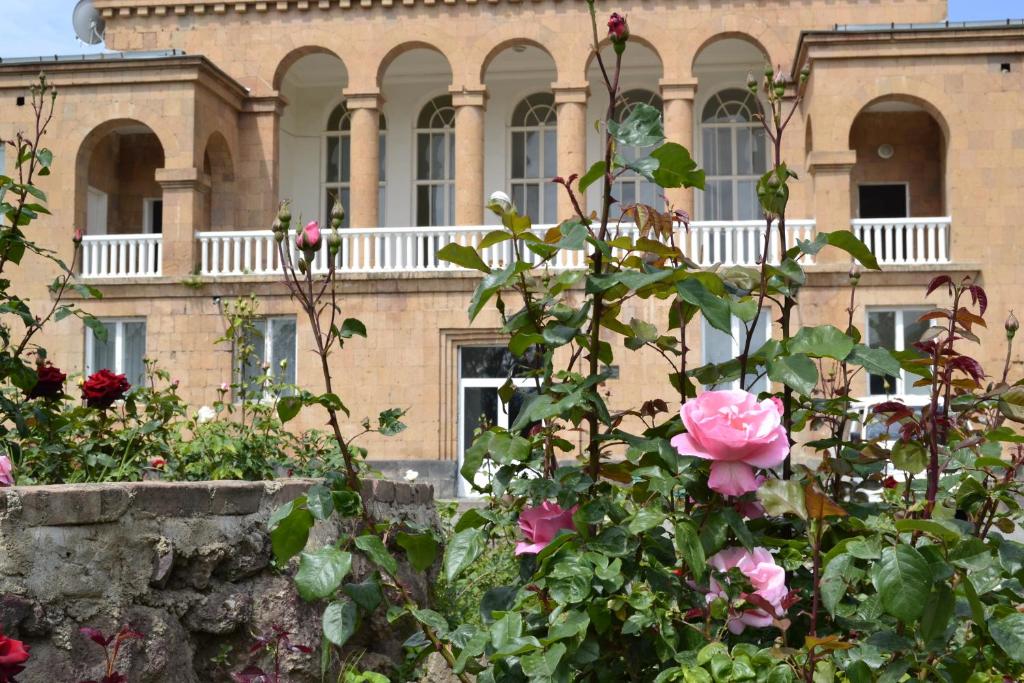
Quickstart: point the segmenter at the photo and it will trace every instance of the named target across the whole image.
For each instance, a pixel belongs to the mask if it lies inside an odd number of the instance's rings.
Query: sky
[[[103,46],[89,46],[79,43],[72,30],[70,16],[76,0],[0,0],[0,58],[29,56],[81,54],[101,51]],[[971,20],[1024,18],[1024,0],[948,0],[950,20]]]

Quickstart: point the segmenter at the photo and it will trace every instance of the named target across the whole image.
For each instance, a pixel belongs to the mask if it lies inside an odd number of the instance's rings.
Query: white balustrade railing
[[[162,234],[129,234],[115,235],[85,235],[82,240],[81,269],[81,278],[114,278],[154,277],[162,275]]]
[[[865,243],[875,256],[880,265],[912,265],[949,263],[950,217],[925,217],[919,218],[885,219],[854,219],[851,223],[853,233]]]
[[[340,229],[341,244],[335,265],[337,272],[362,273],[383,273],[446,271],[461,269],[437,257],[437,252],[450,242],[478,248],[486,235],[499,228],[493,226],[472,226],[468,227],[436,227],[349,229]],[[676,228],[675,243],[687,257],[703,266],[719,263],[727,265],[755,265],[760,259],[764,244],[765,221],[692,222],[689,229]],[[282,274],[277,245],[271,231],[198,232],[200,255],[200,274],[208,276]],[[482,248],[482,259],[491,267],[501,267],[514,260],[515,246],[512,241],[504,241]],[[794,246],[797,239],[813,239],[814,220],[789,220],[787,224],[786,248]],[[586,263],[586,252],[582,250],[561,250],[550,264],[555,269],[583,268]],[[776,264],[782,256],[777,231],[774,225],[769,239],[769,259]],[[313,272],[322,273],[328,271],[327,250],[323,246],[314,259]],[[632,225],[613,226],[617,234],[637,238],[637,228]],[[519,244],[524,260],[540,263],[542,259]],[[293,231],[286,243],[292,259],[296,257]],[[534,226],[535,235],[542,236],[553,226]]]

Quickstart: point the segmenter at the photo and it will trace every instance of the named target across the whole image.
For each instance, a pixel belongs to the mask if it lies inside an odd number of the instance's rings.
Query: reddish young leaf
[[[930,295],[931,293],[944,284],[949,285],[953,284],[950,275],[941,275],[934,278],[929,285],[926,292],[926,297]]]
[[[988,305],[987,295],[982,287],[978,285],[971,285],[969,288],[972,298],[972,302],[979,307],[979,314],[983,316],[984,315]]]
[[[114,640],[113,636],[108,638],[101,630],[90,627],[80,627],[79,632],[102,647],[106,648]]]

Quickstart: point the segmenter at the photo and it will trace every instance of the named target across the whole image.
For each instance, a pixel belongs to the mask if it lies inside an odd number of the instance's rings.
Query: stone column
[[[817,232],[829,232],[845,229],[849,231],[853,214],[851,198],[851,172],[856,162],[856,152],[852,150],[841,150],[837,151],[811,151],[808,160],[808,169],[813,181],[815,228]],[[837,249],[825,249],[816,256],[816,262],[821,263],[828,262],[833,263],[848,262],[849,258],[845,253]]]
[[[555,84],[552,86],[557,116],[557,169],[560,176],[567,179],[573,174],[584,175],[588,169],[587,158],[587,103],[589,95],[588,85],[566,86]],[[574,215],[575,211],[567,193],[559,186],[558,197],[558,220],[564,220]],[[585,197],[580,197],[581,205],[585,208]]]
[[[452,90],[452,101],[456,111],[455,124],[455,225],[482,225],[486,200],[484,184],[484,122],[486,91],[483,87],[477,90],[469,91],[465,89]]]
[[[379,222],[379,119],[381,102],[379,93],[363,93],[359,94],[346,92],[346,105],[351,113],[350,182],[350,206],[344,207],[349,215],[349,226],[356,228],[369,228],[380,227]]]
[[[236,167],[237,196],[245,200],[236,206],[235,217],[237,229],[269,229],[276,215],[280,189],[279,178],[280,153],[279,136],[280,118],[287,103],[285,99],[277,95],[267,97],[251,98],[245,101],[239,120],[239,157]]]
[[[178,278],[192,274],[196,263],[197,243],[195,232],[206,229],[208,204],[210,188],[209,178],[197,168],[168,169],[156,170],[156,180],[162,189],[163,211],[162,266],[162,276]]]
[[[696,78],[660,82],[662,99],[664,106],[664,128],[667,141],[678,143],[694,154],[694,129],[693,110],[697,84]],[[673,208],[685,210],[690,216],[694,218],[694,189],[675,188],[664,191]]]

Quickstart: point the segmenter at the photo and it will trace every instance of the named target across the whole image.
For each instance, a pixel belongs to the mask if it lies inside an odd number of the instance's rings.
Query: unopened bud
[[[83,240],[84,234],[82,228],[76,228],[73,233],[72,241],[76,245],[80,244]]]
[[[304,275],[307,273],[307,264],[305,259],[300,257],[298,260],[298,268],[301,274]]]
[[[1008,340],[1009,339],[1013,339],[1017,330],[1019,329],[1019,322],[1012,311],[1011,311],[1004,324]]]
[[[769,81],[773,79],[775,72],[774,67],[770,64],[766,64],[763,73],[765,78]]]
[[[855,286],[858,284],[861,277],[861,269],[859,265],[855,263],[851,267],[848,274],[851,285]]]
[[[629,31],[627,22],[625,16],[616,13],[612,13],[608,21],[608,35],[610,40],[615,48],[617,53],[621,54],[624,49],[626,41],[629,39]]]
[[[283,229],[287,230],[290,224],[292,217],[289,204],[287,201],[283,201],[280,207],[277,219]]]
[[[340,235],[335,231],[328,234],[327,241],[329,252],[332,256],[337,254],[340,249],[342,240]]]
[[[331,211],[331,224],[334,229],[340,228],[341,227],[345,217],[345,211],[343,206],[339,199],[335,199]]]
[[[810,74],[810,66],[805,66],[800,73],[800,79],[801,83],[805,83],[808,81]]]
[[[758,88],[758,84],[752,73],[748,73],[746,83],[747,87],[751,92],[756,94]]]

